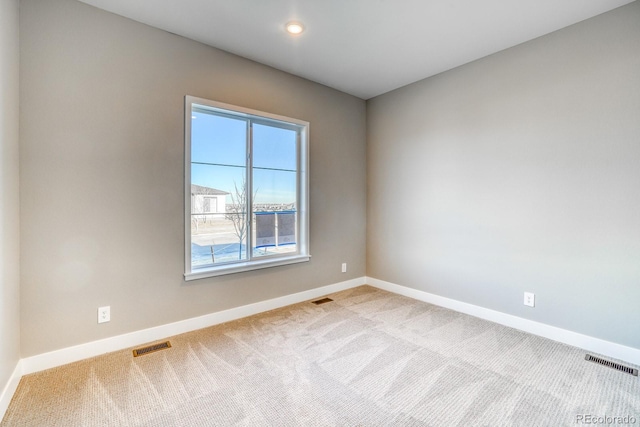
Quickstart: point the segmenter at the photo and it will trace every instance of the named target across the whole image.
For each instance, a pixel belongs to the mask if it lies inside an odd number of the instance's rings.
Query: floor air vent
[[[319,305],[322,304],[334,301],[332,299],[327,297],[319,300],[313,301],[313,304]]]
[[[166,341],[166,342],[155,344],[145,347],[133,350],[133,356],[136,357],[148,354],[157,351],[169,348],[171,347],[170,341]]]
[[[597,357],[587,354],[586,353],[585,360],[597,363],[626,373],[630,374],[634,376],[638,376],[638,370],[616,363]]]

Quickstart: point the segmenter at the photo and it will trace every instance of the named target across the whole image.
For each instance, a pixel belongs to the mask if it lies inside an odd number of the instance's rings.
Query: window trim
[[[310,126],[309,122],[297,119],[196,97],[187,95],[185,99],[184,154],[184,239],[185,269],[184,276],[186,281],[248,271],[309,261],[311,257],[309,253],[309,132]],[[255,259],[222,264],[200,269],[192,269],[191,261],[191,133],[192,109],[194,104],[213,112],[251,120],[257,123],[289,128],[294,127],[300,127],[298,147],[298,180],[297,185],[298,237],[296,253],[289,255],[276,255]],[[248,234],[249,252],[252,248],[251,235],[249,230]],[[247,166],[250,175],[249,162]],[[249,186],[252,180],[248,180]]]

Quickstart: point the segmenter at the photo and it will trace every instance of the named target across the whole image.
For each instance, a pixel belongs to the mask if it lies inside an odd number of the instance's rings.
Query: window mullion
[[[253,124],[251,120],[247,120],[247,125],[247,165],[245,183],[246,181],[246,234],[245,239],[247,259],[250,262],[253,258],[252,238],[253,232],[253,154]]]
[[[296,241],[299,242],[298,246],[296,248],[298,253],[300,253],[301,241],[301,224],[302,220],[301,215],[302,203],[301,180],[302,161],[301,150],[301,133],[298,128],[296,135],[296,205],[296,231],[295,229],[296,237]]]

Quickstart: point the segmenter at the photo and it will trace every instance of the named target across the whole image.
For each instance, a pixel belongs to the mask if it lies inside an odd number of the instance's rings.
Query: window
[[[308,215],[308,122],[188,96],[185,102],[185,279],[189,280],[305,261],[309,260]]]

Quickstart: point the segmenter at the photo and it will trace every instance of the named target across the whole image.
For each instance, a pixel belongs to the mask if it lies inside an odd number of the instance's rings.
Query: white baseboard
[[[184,333],[249,316],[348,289],[365,284],[365,276],[350,280],[268,300],[259,302],[173,323],[95,341],[42,354],[25,358],[21,360],[23,375],[32,373],[103,354],[132,347]]]
[[[444,297],[370,277],[366,277],[366,282],[370,285],[391,292],[467,314],[539,336],[612,358],[628,362],[640,366],[640,349],[630,347],[596,338],[534,321]]]
[[[20,380],[23,374],[22,369],[22,364],[20,360],[19,360],[12,374],[0,395],[0,421],[2,420],[8,408],[12,398],[18,386]]]

